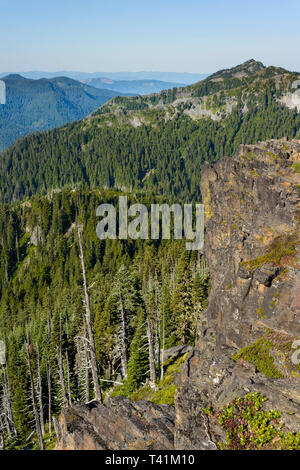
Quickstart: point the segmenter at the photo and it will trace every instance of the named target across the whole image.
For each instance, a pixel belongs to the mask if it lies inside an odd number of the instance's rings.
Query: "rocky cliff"
[[[213,167],[205,165],[202,172],[201,187],[206,213],[205,254],[210,267],[212,286],[208,309],[199,322],[198,341],[179,378],[174,411],[171,407],[153,405],[148,402],[131,403],[125,398],[113,399],[105,405],[81,405],[65,411],[61,416],[58,425],[58,448],[128,449],[137,448],[216,449],[225,439],[226,426],[220,426],[220,411],[235,398],[257,392],[268,399],[263,406],[266,411],[272,409],[282,412],[280,420],[282,429],[293,432],[300,432],[300,369],[295,360],[294,341],[300,338],[300,272],[299,268],[300,200],[300,141],[270,141],[251,146],[241,146],[235,157],[222,159]],[[250,400],[251,407],[260,407]],[[233,428],[235,422],[232,416],[230,422]],[[246,430],[247,423],[240,421]],[[239,402],[233,410],[243,405]],[[280,418],[274,414],[274,422]],[[276,434],[274,446],[279,439]]]
[[[249,146],[242,146],[233,158],[220,160],[213,168],[205,164],[202,174],[201,187],[206,213],[205,255],[209,263],[212,285],[208,308],[199,325],[199,338],[196,349],[186,365],[177,394],[175,444],[178,449],[197,449],[216,448],[216,443],[225,439],[213,412],[223,407],[235,397],[257,392],[267,398],[266,406],[283,412],[282,419],[289,430],[300,432],[300,368],[292,362],[293,342],[300,337],[300,273],[298,260],[299,256],[300,190],[300,142],[271,141]],[[212,410],[207,415],[203,409]]]

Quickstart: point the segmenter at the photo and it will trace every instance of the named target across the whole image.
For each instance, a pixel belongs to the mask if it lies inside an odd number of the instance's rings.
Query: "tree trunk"
[[[52,435],[52,412],[51,387],[51,362],[49,356],[47,359],[47,366],[46,364],[47,370],[47,378],[48,398],[48,419],[49,433],[51,437]],[[51,337],[51,323],[49,314],[47,312],[47,318],[48,336],[48,340],[50,343]]]
[[[42,382],[40,368],[40,362],[39,349],[37,344],[36,343],[37,353],[37,363],[38,383],[38,395],[40,414],[40,421],[42,436],[46,435],[45,434],[44,412],[43,407],[43,401],[42,386]]]
[[[85,403],[89,402],[90,396],[90,385],[89,364],[88,345],[87,341],[84,341],[84,368],[85,366],[84,375],[84,385]],[[85,337],[86,335],[86,324],[84,329],[85,333]]]
[[[60,316],[60,331],[59,344],[57,347],[57,358],[58,366],[59,378],[61,387],[63,403],[63,407],[67,407],[68,404],[68,400],[66,390],[64,375],[63,363],[62,346],[62,337],[61,318],[61,314]]]
[[[80,228],[78,226],[78,239],[80,251],[80,256],[82,269],[83,281],[84,292],[85,298],[86,320],[86,324],[89,343],[90,347],[89,349],[91,366],[94,391],[95,396],[95,400],[102,402],[102,395],[100,386],[98,378],[98,372],[96,356],[94,336],[92,328],[91,319],[90,302],[87,282],[86,273],[83,250],[82,245]]]
[[[148,316],[147,321],[147,332],[149,351],[149,355],[150,375],[150,387],[154,389],[156,382],[156,373],[155,360],[153,334],[153,321]]]
[[[126,323],[125,312],[121,292],[120,285],[119,287],[119,300],[120,304],[121,320],[121,333],[120,337],[121,347],[121,364],[123,379],[125,379],[126,381],[127,375],[128,364],[127,351],[127,340],[126,327]]]
[[[44,446],[41,428],[40,421],[35,395],[34,382],[32,370],[30,356],[30,352],[29,335],[27,332],[27,358],[29,374],[30,379],[31,397],[34,415],[35,423],[36,430],[38,439],[39,447],[40,450],[44,450]]]
[[[63,403],[63,407],[67,407],[68,403],[68,399],[67,397],[65,384],[63,367],[62,352],[62,348],[60,343],[57,347],[57,358],[58,366],[59,378],[61,387]]]
[[[155,287],[155,354],[157,365],[158,373],[158,377],[160,377],[161,373],[161,361],[160,363],[161,355],[161,341],[160,332],[161,322],[158,305],[158,289],[156,285]]]
[[[68,397],[69,405],[73,404],[72,403],[71,385],[70,376],[69,362],[68,357],[68,353],[66,350],[66,358],[67,376],[68,393]]]
[[[49,427],[49,431],[50,437],[52,434],[52,410],[51,391],[51,375],[50,360],[48,364],[47,362],[47,377],[48,395],[48,417]]]
[[[12,434],[12,433],[16,434],[16,431],[13,417],[11,400],[10,395],[10,389],[7,375],[6,374],[5,366],[3,364],[2,369],[2,374],[3,380],[2,378],[3,390],[3,404],[4,418],[7,431],[8,434]]]
[[[165,316],[164,309],[163,307],[162,320],[162,344],[161,357],[161,361],[160,380],[163,380],[164,374],[164,360],[165,342]]]

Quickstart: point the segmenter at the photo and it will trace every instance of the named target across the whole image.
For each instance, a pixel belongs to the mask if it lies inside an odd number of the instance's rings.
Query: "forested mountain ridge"
[[[109,90],[99,90],[71,79],[64,77],[60,77],[49,79],[30,80],[16,74],[12,74],[0,79],[6,84],[6,104],[0,106],[0,151],[2,151],[18,139],[23,136],[36,131],[40,131],[63,125],[63,124],[81,119],[91,112],[116,95],[120,93]]]
[[[300,74],[277,67],[265,67],[262,63],[251,60],[233,68],[220,71],[193,85],[172,90],[167,90],[155,95],[141,98],[135,97],[127,99],[113,99],[99,110],[94,112],[92,116],[113,111],[131,111],[138,115],[137,111],[157,108],[165,111],[164,119],[171,119],[168,113],[170,105],[176,113],[183,112],[195,120],[205,116],[210,117],[214,120],[220,120],[232,113],[234,108],[243,105],[242,111],[247,113],[247,108],[254,105],[260,107],[262,96],[268,94],[279,102],[287,94],[293,94],[292,83],[299,78]]]
[[[200,200],[199,177],[204,161],[215,162],[224,155],[231,156],[240,143],[253,143],[265,139],[286,137],[293,138],[299,134],[300,116],[291,98],[294,92],[292,84],[300,75],[274,67],[266,67],[252,60],[232,69],[218,73],[194,85],[141,97],[116,97],[83,120],[51,131],[25,137],[4,152],[0,160],[0,199],[4,202],[17,201],[42,191],[49,191],[58,187],[75,187],[80,183],[90,187],[124,188],[135,191],[147,191],[187,201]]]

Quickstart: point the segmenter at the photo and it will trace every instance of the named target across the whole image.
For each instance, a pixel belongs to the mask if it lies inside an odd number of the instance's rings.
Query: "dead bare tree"
[[[126,380],[127,376],[128,363],[127,350],[127,343],[126,322],[125,311],[123,301],[120,284],[119,285],[119,294],[120,314],[121,318],[120,331],[120,338],[121,360],[121,366],[123,378],[124,379]]]
[[[84,381],[85,401],[87,402],[89,401],[90,389],[90,381],[89,366],[89,362],[88,345],[87,341],[84,341],[84,362],[85,366]],[[86,326],[85,322],[84,324],[84,334],[85,338],[87,337]]]
[[[60,343],[57,347],[57,359],[58,367],[59,379],[61,388],[63,404],[63,407],[66,407],[68,404],[68,400],[66,390],[64,375],[63,365],[62,352],[62,348]]]
[[[76,336],[75,341],[77,352],[76,358],[75,367],[80,395],[85,403],[89,402],[89,398],[90,394],[89,385],[90,382],[89,365],[88,342],[86,336],[86,327],[84,323],[84,333],[83,331],[84,336]]]
[[[68,353],[66,350],[66,361],[67,377],[68,395],[68,401],[71,406],[72,403],[72,399],[71,386],[70,373],[69,364]]]
[[[49,355],[47,358],[46,368],[47,372],[47,378],[48,398],[48,419],[49,433],[51,437],[52,435],[52,404],[51,393],[52,389],[51,384],[51,363]],[[51,323],[49,314],[47,314],[48,339],[50,343],[51,335]]]
[[[7,434],[16,434],[16,430],[13,417],[10,388],[8,377],[7,377],[5,364],[2,364],[2,383],[3,395],[2,414],[6,429]]]
[[[149,271],[148,278],[148,285],[147,290],[144,295],[145,295],[145,301],[147,316],[146,320],[147,324],[147,332],[148,346],[149,356],[150,378],[150,387],[154,389],[156,382],[156,354],[157,338],[155,337],[157,332],[156,327],[156,295],[155,284],[152,277],[151,273]]]
[[[40,418],[36,401],[35,392],[34,381],[31,363],[30,353],[31,347],[29,340],[29,333],[27,330],[27,360],[30,380],[30,384],[31,398],[33,408],[35,424],[36,431],[38,439],[39,448],[40,450],[44,450],[44,446],[41,428]]]
[[[161,359],[161,363],[160,376],[160,380],[163,380],[164,374],[164,361],[165,343],[165,314],[164,309],[163,307],[162,314],[162,340]]]
[[[147,321],[147,336],[148,340],[149,356],[150,376],[150,386],[151,388],[155,388],[156,378],[156,371],[155,358],[154,347],[153,326],[153,321],[148,314]]]
[[[43,401],[42,381],[41,376],[40,364],[40,360],[39,349],[38,344],[36,344],[37,356],[37,364],[38,390],[39,412],[40,410],[40,420],[42,436],[46,435],[45,434],[44,412]]]
[[[98,372],[96,356],[94,336],[93,332],[91,319],[90,300],[87,282],[86,271],[83,251],[80,226],[78,228],[78,240],[80,252],[80,256],[82,269],[83,283],[85,302],[85,309],[86,313],[85,318],[86,321],[87,335],[89,343],[89,353],[91,366],[93,385],[94,390],[95,400],[102,402],[102,396],[101,389],[98,377]]]
[[[0,410],[1,416],[1,433],[5,434],[4,433],[5,428],[8,435],[12,433],[16,434],[16,430],[13,417],[11,397],[9,381],[8,377],[6,373],[6,347],[4,341],[0,341],[0,363],[2,366],[2,406]],[[3,446],[4,444],[4,438],[3,440]]]
[[[156,361],[158,372],[158,377],[160,377],[161,373],[161,321],[159,307],[159,285],[157,279],[156,279],[154,284],[155,288],[155,353]]]
[[[66,390],[64,374],[63,362],[62,347],[62,334],[61,319],[61,315],[60,317],[60,330],[59,343],[56,347],[57,357],[58,368],[59,378],[61,388],[63,404],[63,407],[66,407],[68,404],[68,400]]]
[[[52,434],[52,409],[51,390],[51,370],[50,361],[48,361],[47,364],[47,378],[48,396],[48,417],[49,427],[49,431],[50,437]]]

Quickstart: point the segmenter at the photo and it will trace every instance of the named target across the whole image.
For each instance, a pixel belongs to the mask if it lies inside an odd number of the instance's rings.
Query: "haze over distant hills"
[[[77,80],[85,80],[105,77],[114,80],[155,80],[169,82],[174,82],[177,84],[183,84],[187,85],[195,83],[207,77],[209,74],[188,73],[186,72],[182,73],[174,72],[153,72],[149,71],[131,72],[96,72],[92,73],[76,71],[60,71],[54,72],[32,71],[25,72],[17,72],[25,78],[33,79],[48,78],[52,78],[64,76]],[[0,73],[0,78],[10,74],[10,72]]]
[[[79,82],[69,78],[63,77],[35,80],[27,79],[17,74],[13,74],[2,78],[6,85],[6,105],[0,105],[0,152],[11,144],[17,139],[32,132],[46,130],[63,125],[63,124],[81,119],[115,96],[121,93],[110,90],[101,90]]]
[[[101,89],[108,89],[127,94],[135,94],[144,95],[153,93],[157,93],[163,90],[171,89],[177,87],[184,86],[183,83],[168,82],[156,80],[114,80],[103,77],[98,78],[86,79],[80,81],[94,87]]]

